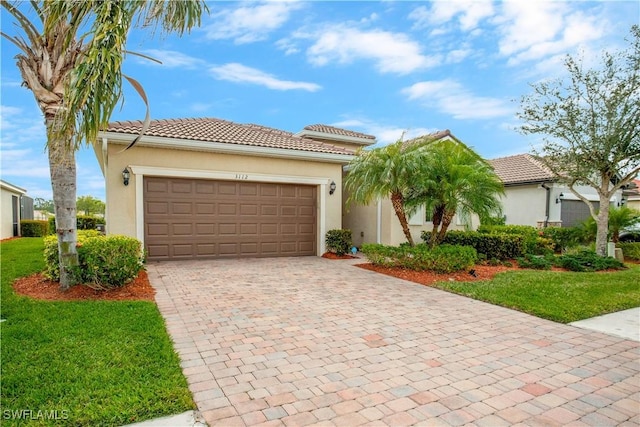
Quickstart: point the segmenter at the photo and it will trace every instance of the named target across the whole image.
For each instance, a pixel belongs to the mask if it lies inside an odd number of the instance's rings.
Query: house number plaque
[[[248,180],[249,178],[250,177],[246,174],[236,174],[235,177],[236,179],[241,180]]]

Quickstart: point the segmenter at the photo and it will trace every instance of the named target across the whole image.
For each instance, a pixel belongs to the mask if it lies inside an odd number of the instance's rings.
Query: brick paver
[[[494,425],[635,425],[640,411],[640,343],[544,320],[521,313],[357,268],[352,261],[332,261],[315,257],[295,258],[195,261],[149,264],[148,272],[161,311],[198,407],[209,425]]]

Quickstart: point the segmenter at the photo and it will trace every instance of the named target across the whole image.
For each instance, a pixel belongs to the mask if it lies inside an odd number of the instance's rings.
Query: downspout
[[[550,208],[551,188],[546,185],[547,184],[543,182],[540,186],[546,190],[546,200],[545,213],[544,228],[548,227]]]

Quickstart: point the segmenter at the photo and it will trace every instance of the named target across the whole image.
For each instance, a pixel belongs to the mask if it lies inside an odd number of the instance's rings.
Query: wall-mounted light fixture
[[[561,192],[556,199],[556,204],[562,203],[560,202],[563,200],[564,196],[563,192],[562,194]]]
[[[335,182],[333,181],[332,181],[329,186],[329,194],[332,195],[333,195],[337,187]]]
[[[125,168],[122,172],[123,184],[126,186],[128,186],[130,177],[130,172],[126,166]]]

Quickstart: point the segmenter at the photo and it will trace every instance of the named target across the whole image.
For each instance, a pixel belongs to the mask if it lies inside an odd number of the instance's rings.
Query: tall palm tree
[[[473,213],[483,217],[500,214],[501,206],[498,196],[504,193],[503,184],[490,165],[472,150],[463,144],[452,141],[440,141],[427,147],[426,163],[423,167],[423,171],[415,181],[413,189],[406,195],[406,205],[410,210],[424,204],[427,212],[431,214],[433,227],[429,243],[432,247],[442,242],[453,218],[457,214],[468,220]]]
[[[405,197],[422,171],[425,164],[425,147],[432,142],[429,138],[425,138],[406,142],[401,139],[394,143],[386,146],[369,150],[361,150],[355,158],[349,163],[347,175],[345,179],[345,190],[350,194],[348,203],[353,202],[366,205],[380,198],[390,197],[394,211],[400,223],[408,243],[413,246],[414,242],[409,229],[405,204]]]
[[[78,263],[76,248],[76,174],[75,152],[83,142],[92,142],[102,127],[106,126],[116,105],[122,98],[122,66],[128,34],[133,27],[159,26],[164,33],[175,32],[182,34],[200,23],[201,14],[208,9],[202,0],[92,1],[62,0],[34,0],[30,2],[12,2],[1,0],[2,7],[13,16],[23,35],[11,35],[1,32],[2,36],[18,47],[17,64],[26,87],[31,90],[44,116],[47,133],[47,144],[54,203],[60,260],[60,282],[63,290],[75,283],[72,267]]]

